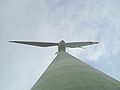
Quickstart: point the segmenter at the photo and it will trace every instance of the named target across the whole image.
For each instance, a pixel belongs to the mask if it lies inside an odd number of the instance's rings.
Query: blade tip
[[[7,42],[15,43],[17,41],[9,41]]]
[[[99,42],[96,42],[96,44],[99,44]]]
[[[91,42],[91,44],[99,44],[99,42]]]
[[[99,42],[95,42],[94,44],[99,44]]]
[[[15,42],[13,41],[7,41],[10,42]]]

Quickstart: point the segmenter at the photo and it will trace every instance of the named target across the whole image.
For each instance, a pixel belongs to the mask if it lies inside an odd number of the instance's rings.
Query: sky
[[[99,70],[120,81],[120,69],[119,71],[120,63],[120,32],[120,11],[119,13],[120,7],[120,0],[1,0],[0,3],[0,90],[29,90],[39,78],[45,70],[55,57],[55,53],[57,52],[57,47],[44,48],[32,46],[23,45],[11,43],[7,41],[14,40],[45,41],[58,42],[63,39],[65,42],[82,41],[99,41],[99,45],[96,45],[84,47],[86,49],[72,49],[68,48],[67,51],[69,53]]]

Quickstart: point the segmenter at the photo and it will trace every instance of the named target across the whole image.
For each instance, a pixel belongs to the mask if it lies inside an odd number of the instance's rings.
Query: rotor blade
[[[54,46],[58,45],[58,43],[46,42],[38,42],[26,41],[11,41],[9,42],[16,43],[25,44],[30,45],[43,47],[47,47]]]
[[[66,46],[71,48],[75,48],[83,46],[85,46],[94,44],[98,44],[100,42],[74,42],[70,43],[66,43]]]

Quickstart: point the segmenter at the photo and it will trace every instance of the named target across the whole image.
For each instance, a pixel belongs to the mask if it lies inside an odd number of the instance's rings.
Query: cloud
[[[120,74],[118,69],[120,65],[119,55],[120,51],[120,35],[119,33],[120,29],[119,25],[120,21],[119,17],[120,13],[118,11],[120,2],[117,0],[116,1],[112,0],[111,1],[105,0],[100,1],[96,0],[75,0],[77,1],[71,0],[33,0],[14,0],[10,1],[6,1],[2,2],[1,9],[2,14],[1,15],[1,25],[0,38],[1,42],[0,47],[1,62],[0,67],[2,74],[0,78],[3,87],[0,87],[1,90],[25,90],[31,88],[32,86],[44,71],[53,59],[56,56],[54,55],[58,48],[41,48],[21,45],[11,44],[7,42],[10,40],[29,40],[48,41],[52,41],[59,42],[63,38],[66,42],[75,41],[99,41],[100,43],[99,45],[84,47],[87,49],[68,49],[68,52],[77,57],[88,63],[98,69],[112,76],[118,80],[120,80]]]

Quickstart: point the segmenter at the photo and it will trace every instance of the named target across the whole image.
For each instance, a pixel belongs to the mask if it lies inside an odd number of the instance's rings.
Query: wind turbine
[[[54,46],[58,46],[58,52],[66,52],[66,47],[73,48],[83,48],[83,46],[91,45],[94,44],[98,44],[98,42],[75,42],[65,43],[64,39],[63,41],[62,39],[59,43],[47,42],[39,42],[25,41],[11,41],[9,42],[17,43],[30,45],[42,47],[49,47]]]
[[[31,89],[32,90],[120,90],[120,82],[116,80],[102,72],[94,68],[89,65],[78,59],[66,52],[66,47],[73,48],[81,48],[84,46],[95,44],[98,44],[98,42],[75,42],[65,43],[62,39],[59,43],[45,42],[40,42],[22,41],[11,41],[9,42],[24,44],[36,46],[45,47],[58,46],[58,53],[56,57],[55,58],[42,75],[39,80],[35,83]]]

